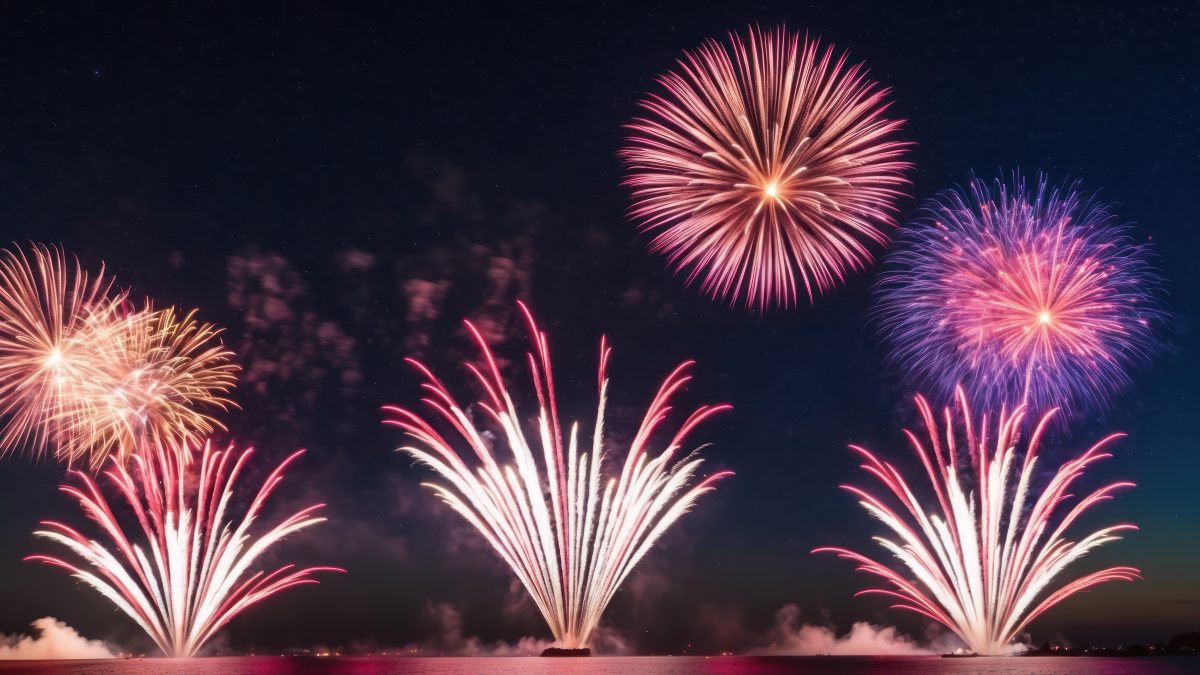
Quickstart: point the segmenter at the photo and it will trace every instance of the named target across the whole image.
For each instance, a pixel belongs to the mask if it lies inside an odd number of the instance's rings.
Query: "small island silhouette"
[[[582,657],[591,656],[590,648],[569,649],[553,647],[548,647],[541,654],[542,657]]]

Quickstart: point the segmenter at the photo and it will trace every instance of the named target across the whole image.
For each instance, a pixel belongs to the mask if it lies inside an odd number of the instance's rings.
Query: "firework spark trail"
[[[685,361],[665,379],[634,437],[618,478],[603,479],[603,427],[608,385],[606,372],[610,349],[602,338],[598,376],[599,404],[590,449],[581,447],[579,423],[572,423],[565,440],[560,423],[547,339],[521,303],[535,346],[528,359],[540,408],[535,439],[541,446],[541,467],[490,349],[475,326],[466,322],[484,357],[485,369],[467,365],[488,399],[476,404],[500,429],[500,440],[510,450],[515,465],[501,466],[487,438],[439,380],[423,364],[408,360],[425,375],[426,403],[437,417],[448,423],[479,460],[471,467],[444,436],[420,415],[403,408],[387,406],[387,423],[401,428],[422,446],[400,448],[447,480],[448,485],[429,484],[439,497],[476,528],[507,564],[529,592],[561,647],[573,648],[586,646],[604,611],[621,583],[657,540],[703,494],[712,490],[715,482],[733,472],[721,471],[693,483],[692,479],[702,462],[694,452],[678,457],[687,435],[705,419],[730,407],[726,405],[702,406],[684,421],[660,455],[651,455],[652,436],[667,418],[671,399],[690,379]]]
[[[284,537],[326,520],[314,514],[325,505],[319,504],[301,510],[259,535],[249,531],[286,469],[303,451],[294,452],[270,474],[239,521],[230,512],[236,483],[253,451],[215,450],[206,442],[198,460],[198,475],[189,488],[188,464],[173,449],[133,454],[134,473],[114,459],[105,475],[135,516],[140,530],[123,528],[96,481],[82,472],[73,472],[82,486],[64,485],[62,491],[78,500],[85,514],[98,525],[111,542],[109,547],[60,522],[44,521],[35,535],[63,545],[87,564],[79,566],[53,556],[35,555],[26,558],[62,568],[91,586],[136,622],[168,657],[191,657],[225,624],[245,609],[289,587],[317,583],[312,574],[323,571],[345,571],[330,567],[295,568],[291,563],[268,573],[248,571],[262,555]],[[134,543],[140,535],[145,543]]]
[[[876,317],[892,347],[891,358],[921,386],[932,386],[939,397],[949,401],[958,385],[966,387],[972,403],[992,410],[1022,402],[1039,412],[1057,405],[1070,415],[1090,406],[1101,407],[1128,382],[1128,367],[1147,359],[1155,344],[1152,323],[1162,315],[1156,308],[1157,278],[1147,260],[1147,246],[1135,244],[1105,205],[1090,200],[1073,185],[1050,189],[1043,175],[1032,192],[1018,174],[1011,188],[997,179],[994,193],[983,180],[973,179],[968,190],[948,190],[927,201],[914,221],[900,231],[895,252],[888,256],[877,296]]]
[[[903,508],[897,510],[862,488],[842,486],[859,498],[861,506],[891,529],[899,540],[875,536],[875,540],[902,563],[916,580],[867,556],[839,548],[818,548],[813,552],[831,552],[860,564],[858,570],[884,578],[892,588],[871,588],[858,594],[881,594],[900,601],[892,607],[916,612],[947,626],[977,654],[1001,655],[1030,621],[1071,595],[1107,581],[1140,579],[1137,568],[1118,566],[1093,572],[1050,590],[1055,580],[1066,567],[1100,545],[1120,539],[1119,532],[1138,529],[1132,524],[1109,525],[1075,542],[1062,538],[1074,521],[1089,508],[1112,498],[1115,491],[1134,484],[1120,481],[1095,490],[1062,513],[1072,496],[1068,491],[1089,465],[1111,456],[1104,448],[1123,434],[1111,434],[1059,468],[1040,493],[1032,485],[1040,440],[1055,411],[1046,412],[1031,433],[1023,458],[1018,457],[1017,446],[1026,410],[1001,411],[992,440],[987,415],[974,427],[964,393],[958,396],[971,466],[960,464],[951,410],[946,408],[944,445],[931,408],[921,396],[915,398],[928,432],[928,449],[914,433],[904,430],[932,485],[938,505],[934,512],[925,512],[899,470],[862,447],[850,446],[864,459],[863,469],[882,482]]]
[[[219,329],[197,322],[191,313],[179,318],[174,309],[155,310],[148,304],[142,311],[130,311],[126,292],[112,293],[113,283],[102,272],[92,279],[60,250],[33,243],[28,256],[22,249],[0,251],[0,417],[6,418],[0,432],[0,453],[22,449],[39,456],[52,449],[56,458],[70,465],[85,463],[97,471],[110,455],[123,459],[142,445],[179,448],[195,444],[221,424],[206,412],[232,405],[224,396],[234,385],[238,367],[230,361],[234,355],[218,342]]]
[[[689,284],[702,276],[701,289],[712,297],[758,309],[795,305],[800,284],[809,298],[832,287],[873,259],[869,245],[887,243],[887,235],[880,225],[894,226],[893,213],[910,164],[900,160],[909,143],[888,140],[903,124],[885,117],[888,91],[869,79],[862,64],[848,66],[845,53],[835,59],[833,49],[781,28],[765,32],[752,27],[745,41],[738,34],[730,34],[731,50],[712,39],[679,60],[679,69],[658,78],[666,92],[651,95],[641,103],[648,115],[629,124],[632,133],[620,154],[628,170],[625,182],[634,192],[631,213],[644,231],[655,232],[650,249],[665,254],[674,269],[686,272]]]

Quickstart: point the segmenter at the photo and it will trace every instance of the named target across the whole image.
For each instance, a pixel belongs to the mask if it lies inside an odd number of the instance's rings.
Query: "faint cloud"
[[[366,251],[359,249],[351,248],[341,251],[335,255],[340,270],[345,273],[365,272],[371,270],[374,266],[377,258],[372,254]]]
[[[430,199],[428,204],[417,220],[425,225],[431,225],[446,217],[473,222],[483,219],[483,210],[480,199],[470,186],[466,172],[452,162],[420,154],[414,154],[408,158],[408,169],[428,190]]]
[[[336,320],[322,315],[316,308],[306,283],[288,260],[278,253],[262,252],[252,247],[228,257],[226,267],[227,302],[241,320],[231,328],[235,350],[242,364],[241,392],[259,399],[250,406],[243,400],[244,407],[263,417],[289,425],[312,416],[321,403],[323,395],[351,395],[363,379],[355,339],[345,332]]]

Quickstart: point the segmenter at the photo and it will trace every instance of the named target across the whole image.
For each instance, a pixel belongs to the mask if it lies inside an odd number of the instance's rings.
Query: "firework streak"
[[[886,244],[887,235],[880,225],[894,226],[892,214],[909,164],[900,160],[909,143],[889,140],[902,122],[885,118],[887,91],[868,78],[862,65],[847,66],[845,54],[834,58],[833,49],[780,28],[772,31],[750,30],[746,41],[731,33],[729,50],[712,39],[679,60],[679,70],[658,78],[665,91],[641,101],[647,116],[633,120],[627,146],[620,154],[628,170],[625,182],[634,193],[631,214],[644,231],[655,233],[650,248],[666,255],[671,266],[686,273],[689,284],[702,276],[701,289],[712,297],[758,309],[794,305],[801,284],[809,298],[836,285],[873,258],[869,246]]]
[[[663,533],[721,478],[732,474],[726,470],[692,482],[702,462],[694,452],[680,455],[686,436],[705,419],[730,407],[725,405],[699,407],[678,429],[660,455],[650,455],[651,437],[668,416],[670,399],[689,381],[689,362],[679,365],[664,381],[636,432],[618,478],[606,478],[603,469],[603,426],[608,384],[606,369],[611,350],[601,339],[599,373],[599,407],[589,450],[581,447],[579,424],[573,423],[565,438],[560,424],[547,338],[521,303],[536,349],[527,356],[540,406],[534,440],[542,446],[538,453],[527,436],[491,351],[474,325],[466,322],[484,357],[485,370],[466,364],[487,395],[477,406],[483,415],[494,422],[516,465],[500,466],[490,443],[444,386],[424,365],[409,359],[427,378],[425,403],[452,428],[479,461],[471,467],[446,438],[418,414],[399,407],[386,406],[387,423],[403,429],[422,446],[400,448],[438,473],[447,483],[428,486],[481,533],[522,582],[543,615],[560,647],[586,646],[605,609],[624,579]]]
[[[198,476],[189,477],[185,462],[176,451],[140,452],[129,459],[136,469],[132,473],[114,459],[105,475],[133,513],[146,543],[135,544],[139,530],[123,528],[96,482],[82,472],[73,472],[82,486],[64,485],[62,491],[78,500],[85,514],[98,524],[111,543],[109,547],[64,524],[45,520],[36,535],[62,545],[88,564],[81,567],[54,556],[34,555],[27,558],[62,568],[94,588],[137,623],[168,657],[192,657],[224,624],[249,607],[292,586],[317,583],[312,574],[324,571],[345,571],[330,567],[297,568],[289,563],[271,572],[249,571],[259,557],[283,538],[326,519],[314,515],[324,505],[316,504],[295,513],[260,535],[250,534],[251,527],[288,466],[304,451],[293,453],[270,474],[239,521],[229,512],[237,481],[253,451],[215,450],[206,442],[196,464]]]
[[[875,313],[887,339],[892,343],[891,359],[920,386],[930,386],[941,400],[949,401],[961,383],[974,406],[992,410],[1023,403],[1039,414],[1055,405],[1070,413],[1101,406],[1128,382],[1128,367],[1145,359],[1155,346],[1151,324],[1161,315],[1156,308],[1157,278],[1147,261],[1147,246],[1135,244],[1105,205],[1090,200],[1072,185],[1051,189],[1042,175],[1033,191],[1018,174],[1011,188],[997,179],[993,192],[983,180],[974,179],[968,190],[948,190],[927,201],[914,221],[901,230],[895,251],[886,260]]]
[[[1007,654],[1011,641],[1036,617],[1073,594],[1108,581],[1138,579],[1139,569],[1113,566],[1081,577],[1051,590],[1062,570],[1098,546],[1120,539],[1119,532],[1138,529],[1133,524],[1119,524],[1101,529],[1075,542],[1062,537],[1079,515],[1133,483],[1116,482],[1094,491],[1062,513],[1072,495],[1067,491],[1089,465],[1111,456],[1104,448],[1123,434],[1108,435],[1077,458],[1062,465],[1039,493],[1032,487],[1040,439],[1054,412],[1045,413],[1031,433],[1022,459],[1016,449],[1025,413],[1023,408],[1000,414],[992,440],[986,414],[975,428],[964,395],[959,400],[971,465],[960,464],[950,408],[946,408],[944,446],[930,405],[920,396],[915,399],[928,431],[929,449],[911,432],[904,430],[937,496],[938,512],[925,513],[901,473],[863,447],[851,446],[864,460],[863,469],[882,482],[903,508],[897,511],[864,489],[842,486],[859,498],[861,506],[891,529],[898,539],[874,538],[904,565],[917,581],[868,557],[842,548],[819,548],[813,552],[832,552],[859,564],[858,570],[882,577],[892,587],[867,589],[858,594],[879,594],[900,600],[892,607],[917,612],[946,626],[979,655]],[[967,473],[974,474],[974,483],[962,481]]]

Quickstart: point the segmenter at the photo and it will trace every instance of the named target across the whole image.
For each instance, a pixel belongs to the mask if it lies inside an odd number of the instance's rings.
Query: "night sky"
[[[1200,409],[1196,333],[1200,207],[1200,25],[1195,8],[1154,10],[1046,3],[901,5],[786,2],[705,7],[641,2],[606,9],[571,3],[487,10],[434,3],[345,8],[336,3],[231,3],[213,7],[0,8],[0,240],[60,243],[93,267],[101,263],[137,296],[188,308],[221,325],[244,370],[227,422],[235,439],[259,447],[259,473],[297,447],[310,449],[279,490],[272,512],[325,500],[331,522],[285,542],[269,560],[343,566],[349,573],[274,598],[237,618],[218,641],[223,650],[424,645],[451,650],[472,636],[487,644],[550,634],[501,561],[419,483],[429,474],[394,452],[402,437],[380,425],[379,405],[417,402],[419,381],[402,357],[419,355],[467,397],[459,361],[475,356],[459,320],[471,315],[501,341],[501,354],[518,358],[527,344],[513,301],[528,301],[550,334],[563,412],[585,421],[594,414],[596,350],[602,332],[613,344],[610,427],[617,441],[634,427],[662,377],[682,358],[699,361],[683,404],[731,401],[736,410],[699,431],[711,468],[738,472],[676,526],[632,576],[605,615],[609,632],[638,653],[739,651],[762,644],[779,609],[794,602],[805,621],[845,629],[860,619],[893,626],[924,640],[928,623],[852,593],[869,581],[844,561],[808,554],[815,545],[842,545],[875,554],[868,536],[881,531],[838,484],[864,481],[846,444],[864,444],[909,470],[918,468],[900,432],[915,421],[908,391],[866,318],[874,269],[798,310],[753,315],[713,303],[667,271],[629,221],[617,151],[639,98],[682,51],[753,23],[809,30],[864,61],[892,95],[913,150],[912,196],[1012,168],[1083,180],[1155,244],[1171,321],[1160,330],[1161,348],[1106,413],[1079,421],[1044,452],[1061,462],[1111,430],[1127,431],[1115,457],[1088,472],[1086,488],[1126,477],[1140,486],[1090,514],[1083,526],[1132,520],[1143,529],[1083,560],[1077,573],[1119,563],[1141,567],[1144,581],[1109,585],[1066,602],[1031,624],[1033,642],[1148,644],[1200,626],[1200,459],[1192,426]],[[47,547],[30,536],[41,518],[81,521],[76,506],[56,490],[63,468],[12,456],[0,462],[0,630],[10,634],[49,614],[90,636],[147,649],[134,624],[61,572],[20,560]],[[512,368],[511,389],[533,408],[525,370]]]

